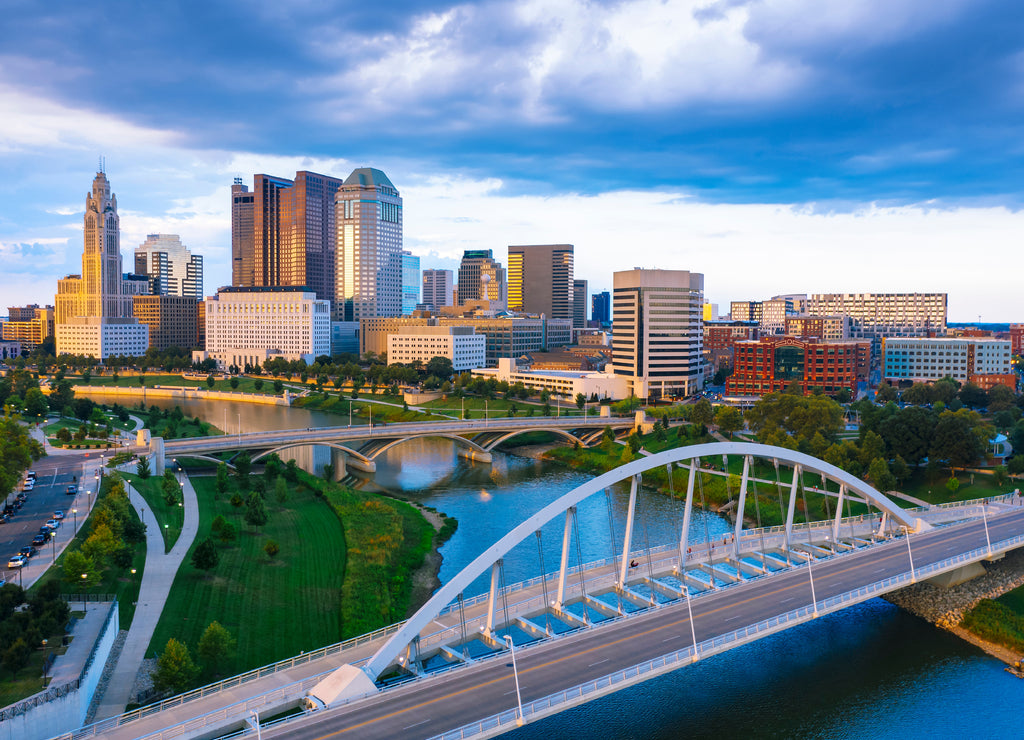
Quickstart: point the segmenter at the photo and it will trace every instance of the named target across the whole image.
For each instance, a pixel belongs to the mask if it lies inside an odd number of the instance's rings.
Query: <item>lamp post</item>
[[[261,733],[259,717],[257,711],[251,711],[251,719],[252,723],[256,730],[257,740],[261,740]]]
[[[44,686],[47,672],[47,650],[48,640],[44,638],[42,641],[42,646],[44,654],[43,672],[43,676]]]
[[[77,508],[72,508],[72,510],[74,521],[74,533],[77,534]]]
[[[349,422],[348,426],[351,427],[352,425],[352,420],[353,406],[352,401],[353,400],[349,399]]]
[[[517,725],[521,726],[523,723],[523,714],[520,689],[518,675],[517,666],[515,656],[514,642],[510,636],[506,634],[503,638],[505,643],[509,647],[511,654],[517,699],[518,711]]]
[[[487,425],[488,413],[488,401],[485,397],[485,417],[484,422],[485,420],[485,426]]]
[[[83,586],[82,589],[83,613],[87,613],[87,603],[85,591],[86,589],[88,574],[86,573],[82,573],[81,576]]]

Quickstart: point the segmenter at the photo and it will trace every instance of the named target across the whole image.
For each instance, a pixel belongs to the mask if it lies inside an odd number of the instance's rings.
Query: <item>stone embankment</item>
[[[1012,666],[1016,664],[1024,657],[1008,649],[988,642],[960,627],[964,615],[984,599],[994,599],[1024,584],[1024,551],[1020,550],[1007,554],[1002,560],[985,564],[986,570],[985,574],[957,586],[945,588],[928,583],[918,583],[882,597],[895,605],[940,627],[958,635]]]

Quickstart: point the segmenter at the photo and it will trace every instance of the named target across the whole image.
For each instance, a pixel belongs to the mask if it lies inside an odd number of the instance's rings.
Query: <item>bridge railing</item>
[[[677,651],[567,689],[540,699],[523,704],[523,716],[526,721],[549,714],[556,707],[581,703],[589,696],[596,697],[613,691],[617,685],[626,686],[640,681],[647,675],[666,672],[698,659],[781,630],[798,623],[808,621],[818,615],[834,612],[852,603],[864,600],[915,581],[922,576],[954,568],[962,563],[975,561],[989,552],[987,547],[973,550],[918,569],[912,573],[906,572],[818,602],[702,642]],[[437,736],[430,740],[462,740],[501,728],[515,726],[518,718],[517,710],[513,708]],[[1024,544],[1024,534],[992,544],[992,550],[1003,550]]]

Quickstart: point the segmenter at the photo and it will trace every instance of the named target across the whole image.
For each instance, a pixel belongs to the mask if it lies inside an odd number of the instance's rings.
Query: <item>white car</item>
[[[26,560],[23,555],[18,554],[10,558],[7,565],[8,568],[19,568],[25,566]]]
[[[60,522],[55,519],[49,519],[44,525],[54,531],[60,527]]]
[[[62,510],[56,510],[53,514],[53,519],[59,521],[63,520],[66,516]]]
[[[23,490],[28,491],[33,490],[34,486],[34,481],[31,479],[27,479],[23,484]]]

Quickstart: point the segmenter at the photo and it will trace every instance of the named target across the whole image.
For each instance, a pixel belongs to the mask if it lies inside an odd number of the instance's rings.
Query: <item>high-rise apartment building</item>
[[[552,245],[530,245],[508,246],[508,310],[545,315],[550,318],[573,320],[574,304],[574,246],[569,244]]]
[[[947,310],[947,293],[907,293],[885,294],[864,293],[860,294],[813,294],[808,301],[806,312],[813,315],[834,315],[845,314],[850,316],[853,336],[877,339],[884,337],[916,337],[941,336],[946,332]]]
[[[81,354],[103,359],[111,355],[143,355],[148,347],[148,328],[133,317],[131,295],[126,293],[119,242],[119,220],[116,197],[112,192],[104,171],[99,171],[94,178],[91,192],[87,194],[84,221],[84,245],[81,275],[72,275],[59,280],[55,303],[56,349],[58,354]]]
[[[465,250],[458,272],[458,304],[462,305],[472,301],[486,300],[499,302],[503,306],[507,306],[507,291],[506,272],[500,263],[494,260],[492,250]]]
[[[703,275],[686,271],[637,268],[629,271],[615,272],[613,278],[613,370],[615,374],[628,377],[634,395],[643,398],[688,396],[702,389],[704,381],[703,369],[702,336]]]
[[[453,305],[453,274],[452,270],[434,269],[427,269],[422,272],[422,303],[430,310],[436,310]]]
[[[352,321],[381,316],[399,316],[402,310],[402,240],[403,206],[399,192],[383,172],[372,168],[358,168],[349,175],[335,195],[337,246],[335,281],[335,320]]]
[[[178,235],[170,234],[152,234],[147,236],[146,241],[135,250],[135,274],[145,275],[149,276],[149,293],[153,295],[185,296],[197,301],[203,299],[203,258],[199,255],[193,255],[182,243]]]
[[[420,301],[420,258],[404,250],[401,257],[402,269],[402,294],[401,315],[406,316],[411,315]]]
[[[255,174],[252,194],[237,179],[232,188],[232,225],[233,283],[245,287],[309,287],[322,300],[334,301],[335,280],[336,238],[334,196],[343,183],[340,179],[300,170],[292,180],[263,174]]]
[[[592,307],[591,314],[593,322],[600,326],[609,324],[611,320],[611,294],[607,291],[592,295]]]
[[[574,298],[573,307],[573,326],[577,329],[581,329],[587,327],[587,305],[589,298],[588,281],[576,279],[573,285]]]

